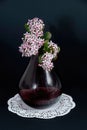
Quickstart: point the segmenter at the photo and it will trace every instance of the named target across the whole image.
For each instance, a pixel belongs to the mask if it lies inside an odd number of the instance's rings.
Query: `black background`
[[[0,130],[5,130],[9,129],[10,130],[14,129],[19,130],[29,130],[27,129],[33,130],[38,129],[38,130],[42,129],[59,130],[57,129],[66,130],[86,130],[87,128],[87,91],[87,87],[86,83],[87,79],[87,57],[86,59],[87,53],[87,0],[0,0]],[[29,61],[29,58],[22,58],[20,52],[19,54],[18,48],[22,42],[21,39],[25,31],[24,28],[24,24],[28,21],[26,20],[30,19],[34,17],[38,17],[44,20],[46,27],[53,35],[52,40],[57,43],[61,48],[61,52],[60,52],[58,61],[56,61],[55,65],[55,69],[56,73],[60,75],[64,93],[71,95],[76,103],[76,107],[66,116],[53,119],[49,120],[33,119],[28,119],[22,118],[12,113],[7,110],[7,100],[13,96],[19,91],[18,86],[19,81]]]

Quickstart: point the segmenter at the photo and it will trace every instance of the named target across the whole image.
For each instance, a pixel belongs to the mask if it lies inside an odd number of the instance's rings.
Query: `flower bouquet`
[[[50,32],[46,32],[44,31],[45,25],[43,21],[41,19],[37,18],[32,18],[34,19],[28,20],[28,21],[25,25],[26,32],[23,36],[22,40],[23,42],[19,48],[19,50],[22,54],[22,56],[29,57],[31,57],[30,61],[27,68],[24,73],[19,83],[20,92],[19,93],[24,102],[30,106],[37,108],[41,108],[50,106],[51,105],[56,102],[61,94],[61,83],[58,76],[56,74],[52,69],[54,68],[53,61],[57,59],[57,56],[60,51],[60,47],[51,40],[52,35]]]
[[[22,45],[19,48],[19,50],[22,54],[22,56],[29,57],[33,56],[31,55],[37,55],[38,53],[39,59],[38,65],[44,69],[50,71],[51,71],[53,67],[54,67],[53,62],[57,57],[57,55],[60,51],[60,47],[56,44],[50,40],[52,35],[50,32],[45,32],[44,34],[44,29],[45,25],[41,19],[37,18],[32,18],[34,19],[28,20],[28,21],[25,25],[26,33],[24,35],[22,39],[23,41]]]

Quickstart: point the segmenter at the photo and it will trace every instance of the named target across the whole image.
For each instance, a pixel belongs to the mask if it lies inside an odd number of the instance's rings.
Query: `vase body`
[[[38,55],[34,56],[32,56],[28,65],[19,83],[19,93],[24,102],[28,105],[35,108],[44,108],[48,107],[53,104],[57,101],[58,101],[59,98],[61,94],[61,83],[58,77],[53,70],[49,72],[50,71],[45,70],[41,67],[38,66]]]

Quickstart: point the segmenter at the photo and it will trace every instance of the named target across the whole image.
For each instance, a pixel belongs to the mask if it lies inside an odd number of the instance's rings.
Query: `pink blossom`
[[[38,38],[39,37],[43,36],[43,32],[44,24],[42,20],[38,18],[34,18],[30,20],[28,20],[27,25],[29,25],[29,27],[31,34],[35,34]]]
[[[39,38],[33,34],[31,34],[27,32],[27,33],[24,34],[24,38],[23,39],[22,38],[23,42],[19,48],[19,50],[22,54],[22,56],[29,57],[33,55],[36,55],[38,52],[39,48],[41,48],[41,47],[44,43],[44,39]]]
[[[51,53],[53,54],[53,58],[54,58],[58,55],[56,54],[59,53],[60,49],[57,45],[58,44],[56,44],[51,41],[48,43],[50,45],[47,47],[51,48]]]
[[[53,60],[53,55],[50,53],[47,52],[45,53],[44,54],[41,58],[41,62],[42,60],[41,64],[38,65],[41,66],[44,70],[51,71],[54,66],[53,65],[52,58]]]
[[[52,60],[56,58],[58,53],[59,53],[60,49],[58,45],[51,41],[47,41],[47,47],[45,43],[44,45],[46,38],[42,38],[42,37],[44,34],[43,30],[45,25],[44,24],[42,20],[36,17],[37,18],[34,18],[30,20],[28,20],[27,24],[27,26],[28,30],[30,31],[25,33],[23,38],[22,39],[23,42],[19,48],[19,50],[22,54],[22,56],[29,57],[33,55],[37,55],[39,53],[39,49],[43,46],[42,50],[41,48],[42,52],[40,50],[40,55],[43,55],[40,58],[40,63],[37,65],[43,68],[45,70],[50,71],[52,70],[54,66]]]

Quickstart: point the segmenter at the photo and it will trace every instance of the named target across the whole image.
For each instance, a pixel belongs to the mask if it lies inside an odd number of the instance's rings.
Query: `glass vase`
[[[29,63],[19,83],[19,93],[23,101],[28,105],[35,108],[44,108],[49,107],[57,101],[58,101],[59,98],[62,92],[61,91],[61,83],[59,78],[54,71],[55,70],[48,71],[43,69],[42,67],[38,66],[38,55],[34,56],[34,54],[31,58]]]

